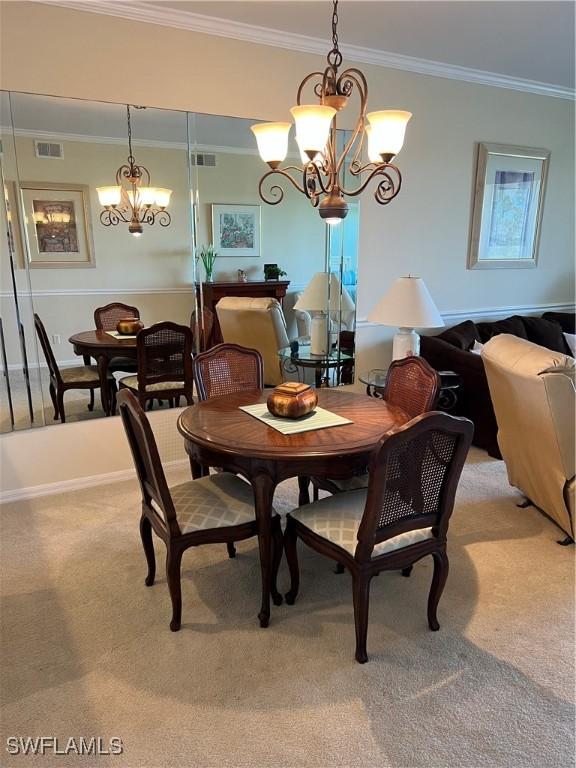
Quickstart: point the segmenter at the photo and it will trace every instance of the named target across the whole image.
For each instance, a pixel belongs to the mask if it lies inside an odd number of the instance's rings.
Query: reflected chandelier
[[[99,202],[104,208],[100,215],[100,221],[106,226],[115,226],[122,222],[127,223],[129,232],[138,238],[143,232],[142,224],[154,225],[157,220],[160,226],[167,227],[171,222],[171,216],[166,210],[173,190],[150,186],[150,174],[147,168],[137,164],[133,155],[130,105],[127,105],[127,119],[129,155],[127,159],[127,164],[123,164],[116,172],[116,185],[97,188]]]
[[[63,205],[59,203],[46,204],[43,211],[33,212],[33,219],[36,225],[41,225],[46,229],[48,234],[51,238],[55,238],[66,231],[71,219],[70,211],[65,209]]]
[[[412,116],[410,112],[391,110],[366,113],[368,91],[366,79],[360,69],[350,68],[338,74],[342,59],[338,44],[338,0],[333,0],[332,35],[333,46],[327,56],[328,65],[323,72],[314,72],[306,76],[300,85],[297,94],[297,106],[290,109],[296,125],[296,138],[303,166],[280,167],[288,153],[288,137],[291,126],[289,122],[261,123],[251,127],[256,137],[260,156],[272,168],[260,179],[259,190],[261,199],[272,206],[281,203],[285,192],[278,184],[272,183],[268,191],[264,192],[264,183],[278,175],[288,179],[295,188],[308,197],[314,207],[319,207],[320,216],[330,224],[337,224],[347,215],[348,205],[344,197],[360,196],[374,177],[378,182],[374,194],[376,201],[384,206],[392,201],[400,191],[402,177],[398,168],[390,162],[402,148],[407,123]],[[341,154],[337,150],[336,114],[347,106],[349,98],[357,90],[361,109],[356,124]],[[302,104],[302,94],[305,86],[315,80],[313,92],[319,99],[319,104]],[[359,183],[357,189],[346,189],[342,178],[346,172]],[[367,144],[367,162],[362,159],[365,140]],[[301,175],[301,184],[290,172]]]

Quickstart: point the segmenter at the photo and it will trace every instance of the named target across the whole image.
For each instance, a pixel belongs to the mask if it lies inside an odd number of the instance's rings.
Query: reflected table
[[[116,357],[132,358],[136,360],[137,354],[136,337],[117,338],[102,330],[89,330],[72,335],[69,340],[73,347],[75,354],[88,358],[92,357],[96,360],[99,374],[103,410],[108,417],[111,413],[111,405],[107,385],[108,371],[110,360]]]
[[[300,382],[303,377],[303,372],[306,368],[315,370],[315,385],[318,389],[323,386],[330,386],[329,373],[331,369],[335,370],[336,376],[336,384],[341,383],[343,370],[352,368],[354,361],[354,353],[336,349],[322,355],[311,354],[311,347],[309,343],[292,342],[290,346],[282,348],[278,351],[282,371],[291,374],[297,373]]]
[[[462,382],[461,376],[453,371],[437,371],[440,378],[440,388],[436,408],[443,411],[448,412],[452,411],[456,406]],[[388,369],[373,369],[366,373],[360,374],[358,378],[360,382],[366,385],[366,393],[370,396],[376,398],[383,398],[388,373]]]

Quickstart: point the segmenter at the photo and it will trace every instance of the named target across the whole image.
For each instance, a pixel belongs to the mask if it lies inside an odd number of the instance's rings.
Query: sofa
[[[548,312],[540,317],[515,315],[505,319],[492,322],[475,322],[467,320],[434,336],[421,336],[420,354],[438,371],[453,371],[461,377],[462,384],[458,396],[458,401],[451,412],[471,419],[475,425],[474,444],[486,450],[492,457],[501,458],[497,437],[497,425],[481,354],[482,345],[499,334],[506,333],[526,340],[553,351],[574,356],[564,334],[574,334],[576,330],[576,315],[572,313],[560,313]]]
[[[574,539],[575,465],[575,428],[576,396],[574,358],[507,334],[500,334],[486,343],[481,352],[498,426],[498,443],[506,466],[510,484],[520,489],[525,496],[557,524],[567,535],[566,543]]]

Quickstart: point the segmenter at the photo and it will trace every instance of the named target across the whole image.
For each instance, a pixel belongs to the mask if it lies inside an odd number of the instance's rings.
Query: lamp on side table
[[[368,321],[387,326],[398,327],[398,331],[394,337],[393,346],[393,360],[401,359],[411,355],[419,355],[420,339],[414,329],[444,327],[444,322],[422,278],[409,276],[399,278],[392,284],[387,292],[368,315]]]

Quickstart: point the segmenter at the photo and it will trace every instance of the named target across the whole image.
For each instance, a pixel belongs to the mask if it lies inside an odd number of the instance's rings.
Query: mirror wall
[[[322,371],[324,384],[350,383],[352,373],[358,209],[354,204],[343,226],[330,232],[306,198],[294,189],[286,189],[282,204],[269,207],[259,198],[258,183],[266,168],[258,156],[249,120],[148,108],[131,108],[132,151],[136,162],[149,170],[152,186],[173,190],[167,207],[171,220],[168,226],[144,224],[141,237],[131,235],[125,222],[107,226],[96,188],[114,185],[116,173],[128,156],[126,106],[17,93],[1,94],[2,168],[5,196],[1,214],[2,346],[1,431],[55,423],[47,357],[34,326],[34,312],[41,318],[55,363],[61,371],[97,361],[97,352],[76,343],[79,335],[95,329],[94,310],[115,301],[136,307],[145,326],[165,320],[193,325],[196,345],[207,346],[224,338],[218,326],[209,340],[201,331],[203,311],[217,295],[277,297],[282,305],[288,342],[299,341],[299,349],[278,357],[284,364],[283,377],[315,382],[318,367],[298,363],[305,359],[313,312],[293,307],[316,273],[332,271],[352,301],[326,294],[329,339],[334,362]],[[66,422],[105,416],[98,389],[91,411],[89,390],[71,389],[64,396]],[[201,257],[211,245],[218,254],[209,276]],[[289,152],[299,162],[295,142]],[[116,378],[131,372],[113,371]],[[155,401],[155,408],[169,405]]]

